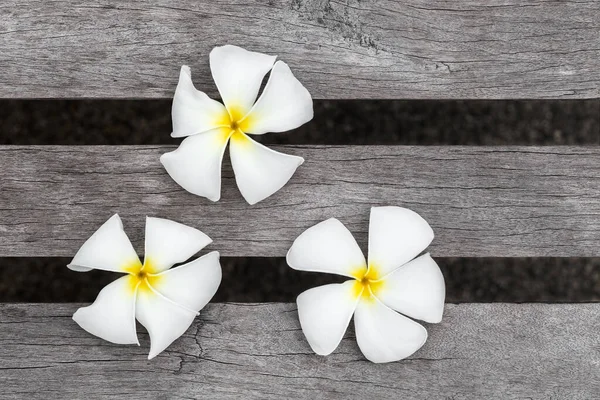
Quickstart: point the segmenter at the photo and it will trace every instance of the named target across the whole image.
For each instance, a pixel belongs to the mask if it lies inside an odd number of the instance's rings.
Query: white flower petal
[[[159,159],[173,180],[190,193],[207,198],[212,201],[218,201],[220,197],[221,181],[221,166],[224,153],[229,137],[230,129],[220,128],[191,136],[185,139],[175,151],[163,154]]]
[[[209,302],[216,292],[221,281],[222,273],[219,261],[219,253],[215,251],[193,261],[178,267],[165,271],[157,276],[156,282],[153,282],[153,288],[169,299],[192,310],[199,311]]]
[[[377,285],[374,293],[380,301],[389,307],[407,316],[431,323],[437,323],[441,321],[444,307],[445,293],[444,278],[438,266],[428,253],[400,267],[382,279],[382,283]]]
[[[225,107],[217,101],[211,99],[204,93],[196,89],[193,84],[191,78],[191,72],[188,66],[181,66],[179,82],[176,89],[172,105],[172,118],[173,128],[172,137],[183,137],[208,131],[221,126],[230,126],[229,116]]]
[[[197,314],[187,309],[176,304],[147,286],[143,289],[138,290],[136,305],[136,317],[141,324],[145,327],[148,332],[150,337],[151,347],[148,358],[150,360],[164,350],[187,330],[192,323]]]
[[[110,342],[120,344],[139,344],[136,334],[135,321],[135,301],[136,287],[135,283],[130,276],[124,276],[109,284],[101,290],[94,303],[89,306],[80,308],[73,314],[73,320],[83,329],[92,334]]]
[[[302,330],[314,352],[320,355],[327,355],[333,352],[339,344],[348,326],[359,299],[359,294],[355,293],[355,281],[348,281],[341,284],[330,284],[310,289],[300,294],[297,299],[298,313]]]
[[[145,256],[144,271],[154,274],[167,270],[175,264],[185,261],[212,242],[208,236],[199,230],[170,220],[151,217],[147,217],[146,221],[145,236]]]
[[[427,332],[425,328],[416,322],[402,315],[395,312],[371,296],[370,298],[361,300],[356,308],[354,315],[355,332],[359,347],[367,359],[375,363],[381,363],[401,360],[411,355],[423,346],[427,338]]]
[[[281,61],[277,61],[272,70],[268,81],[262,94],[250,112],[240,123],[244,132],[255,134],[263,134],[269,132],[282,132],[294,129],[309,121],[313,118],[313,107],[311,95],[305,87],[295,78],[287,64]]]
[[[213,78],[225,105],[232,118],[241,118],[250,110],[255,101],[264,77],[273,67],[276,57],[249,51],[236,46],[226,45],[221,47],[215,47],[210,54],[210,66]]]
[[[304,162],[303,158],[274,151],[255,141],[239,131],[232,135],[230,142],[230,153],[231,161],[238,187],[242,195],[249,204],[254,204],[268,197],[279,190],[287,183],[298,167]]]
[[[123,229],[123,225],[119,216],[115,214],[104,223],[82,246],[76,254],[71,263],[66,266],[71,269],[80,272],[84,272],[94,269],[126,273],[133,266],[137,266],[141,265],[137,254]]]
[[[332,273],[357,278],[363,276],[367,269],[365,258],[356,241],[348,229],[338,220],[333,217],[310,228],[297,237],[287,254],[286,261],[290,267],[297,270]]]
[[[434,237],[433,231],[427,222],[415,212],[405,208],[389,206],[387,207],[372,207],[370,216],[369,239],[369,264],[376,268],[379,277],[385,276],[390,272],[411,260],[424,250],[430,244]]]

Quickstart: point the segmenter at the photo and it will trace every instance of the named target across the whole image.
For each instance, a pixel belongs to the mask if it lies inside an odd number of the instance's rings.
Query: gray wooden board
[[[141,398],[280,399],[284,398],[431,399],[544,399],[593,400],[600,394],[600,304],[479,304],[447,305],[442,323],[428,326],[429,338],[423,348],[405,361],[378,365],[367,362],[357,347],[352,326],[336,351],[328,357],[313,355],[300,329],[295,304],[210,304],[189,330],[168,349],[152,361],[146,359],[149,346],[147,333],[138,327],[142,347],[114,345],[92,336],[78,327],[70,318],[79,304],[0,304],[0,385],[3,399],[22,398],[58,399],[73,398]]]
[[[73,256],[81,244],[112,214],[119,213],[124,220],[125,228],[139,252],[143,249],[143,228],[146,215],[172,219],[201,229],[215,241],[211,248],[226,256],[284,256],[295,238],[307,228],[330,217],[337,217],[353,232],[362,247],[366,248],[370,206],[382,205],[404,206],[419,212],[433,227],[436,237],[430,249],[434,256],[498,257],[545,256],[600,257],[600,147],[590,147],[332,146],[273,146],[276,150],[304,156],[306,161],[282,190],[254,206],[249,206],[240,196],[226,155],[221,200],[217,203],[189,194],[172,181],[159,162],[159,156],[173,146],[1,146],[0,151],[0,256]]]
[[[467,0],[463,1],[435,0],[360,0],[332,1],[328,0],[210,1],[183,0],[173,4],[171,0],[133,1],[88,1],[4,0],[0,10],[0,98],[163,98],[172,96],[181,64],[191,64],[195,82],[211,95],[216,95],[208,67],[208,53],[215,45],[234,44],[253,50],[279,55],[291,68],[316,98],[592,98],[600,96],[600,3],[594,0],[580,1]]]

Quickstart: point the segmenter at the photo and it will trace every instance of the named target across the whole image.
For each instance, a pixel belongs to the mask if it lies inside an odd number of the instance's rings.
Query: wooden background
[[[432,255],[443,257],[536,257],[600,256],[600,146],[538,147],[389,146],[290,146],[273,148],[292,154],[301,155],[307,160],[284,188],[264,202],[251,207],[241,198],[228,163],[224,166],[222,198],[217,204],[185,192],[167,175],[159,161],[160,155],[174,148],[167,146],[0,146],[0,230],[6,239],[0,243],[0,256],[72,256],[86,238],[114,213],[119,213],[139,251],[143,251],[143,229],[146,215],[169,218],[200,228],[214,240],[213,248],[225,256],[284,256],[295,238],[307,228],[330,217],[336,217],[346,224],[366,251],[369,211],[372,206],[395,204],[415,210],[432,224],[436,237],[431,246]]]
[[[351,327],[336,352],[327,357],[314,355],[303,337],[297,317],[295,304],[209,304],[188,332],[155,359],[147,361],[148,339],[145,333],[140,335],[141,347],[114,345],[87,334],[70,319],[79,305],[0,305],[0,366],[0,380],[3,398],[138,398],[187,399],[191,398],[282,399],[302,398],[371,399],[401,398],[406,399],[549,399],[593,400],[600,391],[599,357],[600,337],[597,333],[598,305],[486,304],[447,305],[442,323],[428,326],[429,338],[424,347],[405,361],[387,364],[372,364],[361,356]]]
[[[599,47],[600,6],[597,1],[449,0],[355,0],[339,1],[321,0],[209,1],[183,0],[174,4],[170,0],[134,1],[87,1],[5,0],[0,8],[0,96],[15,98],[171,98],[181,64],[190,64],[196,84],[216,95],[207,62],[207,54],[215,45],[232,44],[277,55],[286,62],[315,98],[341,99],[346,98],[600,98]]]
[[[128,99],[171,98],[181,64],[191,64],[196,84],[215,96],[206,58],[211,47],[228,43],[281,56],[317,99],[551,99],[600,97],[600,4],[596,1],[444,0],[248,1],[23,1],[7,0],[0,7],[0,98],[97,98]],[[281,192],[255,207],[244,205],[227,171],[221,203],[212,204],[187,194],[170,181],[157,159],[170,146],[47,147],[1,146],[0,151],[0,256],[70,256],[92,231],[111,214],[119,211],[139,247],[144,214],[158,215],[203,228],[225,255],[280,256],[303,228],[332,215],[344,220],[364,244],[369,207],[380,203],[410,206],[431,221],[437,235],[431,250],[437,256],[543,257],[599,256],[600,217],[598,146],[540,147],[431,147],[293,146],[284,150],[303,155],[308,161]],[[409,360],[385,365],[368,364],[358,350],[351,329],[335,354],[326,358],[313,355],[299,330],[295,304],[211,304],[191,329],[156,360],[147,362],[148,338],[142,333],[142,347],[114,346],[84,332],[69,319],[79,304],[0,304],[0,385],[2,398],[283,398],[594,399],[600,391],[600,304],[479,304],[447,305],[443,323],[429,326],[429,342]]]

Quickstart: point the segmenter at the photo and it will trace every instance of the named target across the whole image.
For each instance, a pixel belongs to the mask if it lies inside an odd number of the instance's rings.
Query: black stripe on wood
[[[507,302],[512,303],[535,302],[564,302],[569,303],[600,302],[600,258],[453,258],[435,257],[444,276],[446,288],[446,302],[453,303]],[[75,273],[66,267],[72,258],[60,257],[0,258],[0,302],[39,302],[43,303],[80,302],[93,302],[102,288],[121,275],[98,270],[85,273]],[[341,276],[292,270],[283,258],[272,258],[256,257],[239,258],[221,257],[220,261],[223,272],[222,282],[213,300],[217,302],[292,302],[303,291],[315,286],[348,280]]]
[[[314,117],[309,123],[284,134],[270,134],[264,136],[265,143],[292,145],[471,145],[600,145],[600,99],[571,100],[317,100],[313,101]],[[0,145],[143,145],[172,144],[171,100],[4,100],[0,101],[0,119],[2,126]]]

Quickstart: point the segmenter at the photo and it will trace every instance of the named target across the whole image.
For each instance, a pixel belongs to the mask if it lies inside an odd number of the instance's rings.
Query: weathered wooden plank
[[[337,217],[347,225],[362,246],[366,247],[370,206],[397,205],[414,209],[430,222],[437,236],[430,249],[435,256],[500,257],[536,256],[600,256],[600,178],[600,147],[504,147],[332,146],[274,146],[277,150],[305,156],[306,160],[286,187],[270,198],[252,207],[241,198],[228,163],[224,166],[222,198],[217,204],[187,193],[171,180],[159,163],[159,156],[173,146],[2,146],[0,150],[0,256],[72,256],[87,237],[115,212],[121,215],[138,250],[142,250],[143,227],[146,215],[169,218],[200,228],[215,240],[212,246],[226,256],[284,256],[292,242],[305,228],[330,217]]]
[[[92,336],[79,328],[70,318],[78,304],[0,304],[0,385],[4,399],[21,398],[59,399],[70,398],[114,398],[128,396],[135,398],[250,398],[273,399],[290,398],[389,399],[504,399],[508,398],[589,400],[597,397],[600,390],[600,304],[479,304],[447,305],[443,323],[428,326],[429,338],[425,346],[410,358],[401,362],[376,365],[366,361],[357,347],[352,326],[338,349],[329,357],[320,357],[312,353],[300,330],[295,304],[211,304],[203,311],[195,324],[168,349],[152,361],[147,361],[148,341],[146,333],[141,333],[141,347],[113,345]]]
[[[210,1],[185,0],[173,5],[170,0],[134,1],[84,1],[6,0],[0,8],[0,97],[25,98],[105,97],[112,98],[163,98],[172,96],[181,64],[191,64],[197,85],[215,94],[208,67],[208,53],[213,46],[229,43],[278,55],[287,62],[316,98],[592,98],[600,96],[600,48],[598,37],[600,6],[597,1],[563,1],[541,0],[534,3],[520,0],[467,1],[431,0],[359,0],[335,1],[326,0]]]

